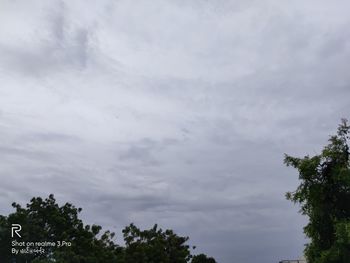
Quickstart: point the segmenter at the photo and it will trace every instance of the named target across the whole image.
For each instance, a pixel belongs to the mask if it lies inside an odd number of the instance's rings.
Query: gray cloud
[[[0,12],[0,151],[2,162],[0,169],[0,214],[11,212],[10,204],[14,201],[25,203],[33,196],[55,194],[60,203],[68,201],[84,208],[82,215],[87,222],[98,223],[119,233],[124,225],[133,222],[143,227],[149,227],[155,223],[191,237],[191,242],[201,252],[214,256],[220,262],[276,262],[283,258],[295,258],[301,255],[305,239],[301,231],[306,219],[297,214],[298,208],[284,200],[284,193],[293,189],[298,185],[296,172],[283,166],[283,154],[301,155],[317,153],[342,117],[349,117],[349,80],[350,37],[347,31],[350,21],[347,12],[350,4],[343,0],[336,3],[295,1],[291,2],[271,1],[165,1],[137,2],[103,0],[96,3],[81,1],[59,1],[24,3],[5,1]]]

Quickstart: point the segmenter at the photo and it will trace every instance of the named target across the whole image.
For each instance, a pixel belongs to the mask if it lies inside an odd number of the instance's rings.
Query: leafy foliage
[[[37,198],[33,198],[25,209],[16,203],[11,204],[17,211],[6,217],[1,216],[0,223],[2,231],[0,237],[0,255],[5,258],[5,262],[9,262],[12,257],[10,253],[11,249],[10,234],[11,224],[15,223],[21,225],[23,230],[21,232],[22,238],[16,240],[19,242],[35,241],[42,242],[72,241],[72,246],[68,247],[54,248],[47,248],[47,252],[43,255],[20,255],[16,256],[16,262],[30,262],[36,258],[36,262],[47,262],[45,260],[55,259],[55,262],[114,262],[117,256],[118,246],[112,240],[114,233],[106,232],[99,236],[102,227],[95,225],[88,225],[84,226],[83,222],[78,218],[78,213],[81,213],[81,208],[76,208],[72,205],[68,203],[59,207],[53,195],[50,195],[47,199]]]
[[[192,263],[216,263],[215,259],[211,257],[208,257],[204,254],[200,254],[195,256],[194,256],[192,260]]]
[[[11,262],[15,259],[17,263],[27,262],[38,263],[47,263],[51,262],[62,263],[178,263],[185,263],[190,262],[193,257],[190,252],[190,247],[186,244],[189,238],[176,235],[173,231],[168,229],[164,231],[156,225],[152,228],[148,230],[141,230],[132,223],[123,230],[123,235],[125,246],[120,246],[115,243],[115,234],[109,231],[101,232],[101,226],[95,225],[84,225],[78,216],[82,209],[76,207],[69,203],[62,206],[58,205],[53,195],[51,195],[44,200],[39,197],[31,199],[30,203],[24,208],[15,202],[11,205],[17,210],[6,217],[0,215],[0,262]],[[45,254],[29,255],[17,255],[15,256],[11,254],[11,243],[14,239],[20,242],[34,241],[47,242],[67,241],[71,242],[72,246],[56,247],[48,248]],[[11,238],[10,234],[11,225],[14,223],[22,225],[21,239]],[[197,263],[201,262],[214,263],[216,261],[199,261],[204,255],[194,256],[193,262]]]
[[[132,224],[131,224],[123,230],[124,238],[126,244],[125,253],[125,262],[128,263],[160,262],[167,263],[188,263],[191,257],[189,247],[186,243],[189,237],[180,237],[174,234],[172,230],[166,230],[158,229],[157,224],[151,229],[142,231]]]
[[[303,228],[306,235],[312,241],[306,246],[305,253],[309,263],[348,263],[350,258],[350,180],[349,141],[350,127],[345,119],[343,120],[338,129],[337,135],[330,137],[329,143],[323,150],[321,154],[311,157],[297,158],[286,155],[284,160],[286,165],[298,169],[299,175],[301,182],[296,191],[287,193],[286,198],[301,205],[301,213],[309,217],[309,224]]]

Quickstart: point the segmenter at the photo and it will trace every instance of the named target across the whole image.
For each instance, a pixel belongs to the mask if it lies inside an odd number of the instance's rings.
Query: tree
[[[101,227],[97,225],[84,225],[77,215],[83,210],[75,207],[71,204],[67,203],[62,206],[58,205],[53,195],[51,195],[44,200],[40,197],[31,199],[30,203],[24,208],[16,203],[11,204],[17,211],[6,217],[0,215],[0,262],[9,262],[14,257],[11,253],[11,241],[16,240],[19,242],[48,242],[67,241],[71,242],[71,246],[57,247],[45,247],[45,254],[26,254],[16,256],[16,263],[27,262],[52,262],[53,259],[58,263],[69,262],[73,263],[78,262],[94,263],[101,262],[116,262],[119,250],[117,245],[113,241],[114,234],[108,231],[100,235]],[[21,238],[11,238],[9,230],[14,223],[22,225]],[[33,246],[32,249],[39,248],[39,246]]]
[[[216,263],[215,259],[211,257],[208,258],[205,254],[198,254],[200,255],[195,255],[192,260],[191,263]]]
[[[142,231],[133,224],[131,224],[123,230],[124,240],[126,245],[125,248],[125,263],[155,263],[159,262],[164,263],[187,263],[191,258],[189,247],[186,243],[189,238],[176,235],[173,231],[168,229],[164,231],[155,224],[151,229]]]
[[[310,239],[310,243],[306,245],[305,254],[309,263],[348,263],[350,258],[350,164],[349,143],[350,127],[345,119],[343,119],[335,136],[330,136],[329,143],[320,154],[312,157],[297,158],[286,155],[284,161],[287,166],[291,166],[298,169],[299,175],[301,182],[297,189],[293,192],[288,192],[285,198],[301,205],[301,213],[308,216],[309,222],[304,228],[304,232]]]
[[[101,226],[95,225],[84,225],[81,219],[79,219],[79,214],[82,210],[69,203],[59,206],[56,201],[52,194],[44,200],[40,197],[32,198],[25,208],[16,203],[11,204],[15,208],[15,212],[7,216],[0,216],[0,262],[12,262],[14,258],[16,263],[34,263],[104,263],[189,263],[192,257],[189,245],[187,245],[188,237],[179,236],[169,229],[164,231],[156,225],[152,228],[148,230],[141,230],[132,224],[124,228],[123,235],[125,246],[120,246],[115,243],[115,234],[109,231],[101,232]],[[14,256],[11,252],[12,244],[14,240],[21,242],[51,242],[64,241],[71,242],[71,246],[56,247],[45,247],[45,254],[23,254]],[[12,224],[20,224],[22,227],[21,238],[12,238],[10,229]],[[36,245],[30,248],[40,248],[40,245]],[[213,261],[204,261],[210,263]]]

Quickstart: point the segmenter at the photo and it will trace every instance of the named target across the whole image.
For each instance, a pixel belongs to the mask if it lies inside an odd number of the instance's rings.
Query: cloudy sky
[[[341,117],[350,117],[350,30],[349,1],[332,1],[176,0],[128,1],[124,0],[82,1],[20,1],[0,0],[0,213],[7,214],[12,211],[10,205],[14,201],[25,203],[33,196],[44,196],[53,192],[60,203],[68,201],[83,208],[82,216],[86,222],[99,224],[116,232],[121,243],[121,229],[130,222],[146,229],[157,223],[164,228],[173,228],[178,234],[190,236],[190,244],[197,246],[197,253],[203,252],[216,258],[219,263],[268,263],[301,256],[305,240],[302,231],[306,219],[297,214],[298,208],[284,199],[284,192],[295,189],[298,183],[296,171],[283,165],[283,153],[299,156],[316,154],[335,131]]]

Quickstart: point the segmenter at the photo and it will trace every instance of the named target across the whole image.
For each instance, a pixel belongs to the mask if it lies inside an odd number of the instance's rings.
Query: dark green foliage
[[[103,233],[100,238],[98,236],[102,227],[95,225],[90,226],[88,225],[84,226],[83,222],[78,218],[78,214],[81,210],[68,203],[59,207],[53,195],[50,195],[47,199],[37,198],[33,198],[26,208],[22,208],[18,203],[11,204],[17,211],[6,217],[1,216],[0,222],[0,226],[2,230],[0,234],[0,262],[9,262],[12,257],[9,252],[11,244],[10,229],[13,222],[21,225],[23,230],[21,232],[22,238],[16,238],[19,242],[36,241],[47,241],[51,242],[64,241],[72,241],[72,247],[63,247],[54,249],[48,248],[46,254],[41,256],[27,255],[16,256],[16,262],[47,262],[47,260],[55,259],[55,262],[92,262],[114,262],[117,256],[116,252],[118,247],[112,241],[114,234],[109,232]],[[36,261],[32,261],[35,257]]]
[[[207,256],[203,254],[199,254],[199,255],[194,256],[191,262],[192,263],[216,263],[215,259],[211,257],[208,258]]]
[[[8,216],[0,216],[0,261],[5,263],[10,262],[15,258],[17,263],[27,262],[38,263],[47,263],[51,262],[60,263],[175,263],[186,263],[191,261],[190,247],[186,244],[188,237],[182,237],[177,235],[171,230],[162,230],[156,225],[152,228],[148,230],[140,230],[133,223],[126,227],[123,231],[125,246],[119,246],[114,242],[115,234],[108,231],[101,233],[101,227],[97,225],[84,225],[78,216],[81,210],[68,203],[62,206],[58,205],[53,195],[50,195],[47,199],[37,198],[33,198],[25,209],[15,202],[11,205],[17,210]],[[11,253],[11,243],[14,239],[10,236],[10,230],[13,223],[22,225],[21,238],[16,239],[20,242],[35,241],[47,241],[51,242],[64,241],[69,241],[73,244],[69,247],[55,247],[47,250],[44,255],[21,255],[13,256]],[[202,262],[215,263],[215,261],[204,261]]]
[[[125,251],[125,263],[155,263],[159,262],[166,263],[185,263],[189,261],[191,257],[189,247],[186,243],[189,237],[181,237],[174,234],[172,230],[166,230],[164,231],[156,225],[151,229],[142,231],[132,224],[131,224],[123,230],[124,239],[126,244]]]
[[[301,183],[296,191],[287,193],[286,198],[301,205],[301,213],[309,217],[309,224],[303,228],[306,235],[312,241],[306,246],[305,253],[309,263],[350,263],[350,180],[349,141],[350,127],[345,119],[342,122],[338,129],[337,135],[333,136],[329,139],[329,143],[323,150],[321,154],[311,157],[297,158],[286,155],[285,162],[288,166],[292,166],[298,170]]]

